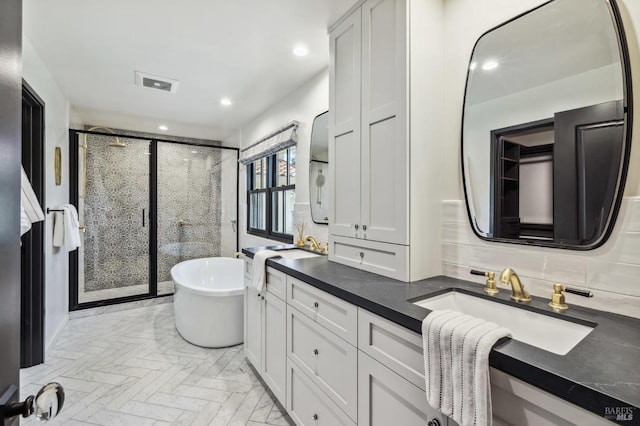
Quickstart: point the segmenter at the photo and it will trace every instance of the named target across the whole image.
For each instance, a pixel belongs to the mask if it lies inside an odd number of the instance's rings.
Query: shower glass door
[[[149,216],[150,198],[150,174],[151,142],[147,140],[88,133],[77,133],[78,153],[78,211],[81,228],[82,244],[78,251],[78,304],[149,294],[150,272],[149,252],[150,224]]]
[[[230,256],[236,251],[237,243],[236,225],[237,213],[237,151],[213,146],[191,145],[157,141],[157,269],[158,295],[172,293],[173,289],[170,270],[175,264],[190,259],[207,257]]]

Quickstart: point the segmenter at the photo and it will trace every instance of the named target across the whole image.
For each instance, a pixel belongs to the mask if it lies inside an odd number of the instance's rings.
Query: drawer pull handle
[[[319,420],[318,419],[318,415],[316,414],[315,414],[312,416],[312,420],[315,421]]]
[[[318,308],[319,307],[319,303],[318,302],[314,302],[313,306],[315,307],[313,308]]]
[[[257,297],[260,298],[261,296],[260,292],[259,294],[258,292]]]
[[[319,352],[318,349],[314,349],[313,352],[314,355],[317,356],[318,356]]]
[[[362,227],[364,232],[365,231],[367,230],[367,225],[363,225]]]
[[[354,227],[356,231],[359,229],[359,225],[357,224],[355,224]]]
[[[359,254],[360,258],[363,258],[364,256],[364,252],[360,252]]]

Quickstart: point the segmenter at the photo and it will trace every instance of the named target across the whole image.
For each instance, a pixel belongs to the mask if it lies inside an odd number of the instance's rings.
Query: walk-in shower
[[[124,135],[105,127],[93,127],[85,131],[71,131],[71,142],[74,147],[71,163],[74,179],[71,199],[78,207],[80,222],[83,229],[83,245],[72,254],[71,309],[93,306],[117,299],[128,300],[173,293],[170,268],[183,260],[204,257],[229,256],[237,250],[237,236],[235,226],[237,218],[237,150],[190,140],[168,141],[142,135]]]

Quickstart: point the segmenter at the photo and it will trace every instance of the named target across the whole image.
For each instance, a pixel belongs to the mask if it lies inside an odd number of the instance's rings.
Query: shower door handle
[[[142,212],[142,227],[145,227],[145,210],[143,207]]]

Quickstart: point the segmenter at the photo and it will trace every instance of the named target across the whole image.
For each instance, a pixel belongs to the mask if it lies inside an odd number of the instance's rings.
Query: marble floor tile
[[[210,349],[194,346],[185,341],[175,329],[172,303],[167,303],[126,310],[83,316],[74,316],[67,324],[51,350],[44,364],[21,370],[21,392],[24,397],[37,392],[42,385],[50,381],[58,381],[64,386],[67,394],[63,409],[59,416],[48,424],[55,425],[116,425],[120,426],[157,425],[254,425],[289,426],[294,424],[262,384],[246,361],[242,345],[219,349]],[[40,423],[35,418],[22,420],[22,424],[35,425]]]

